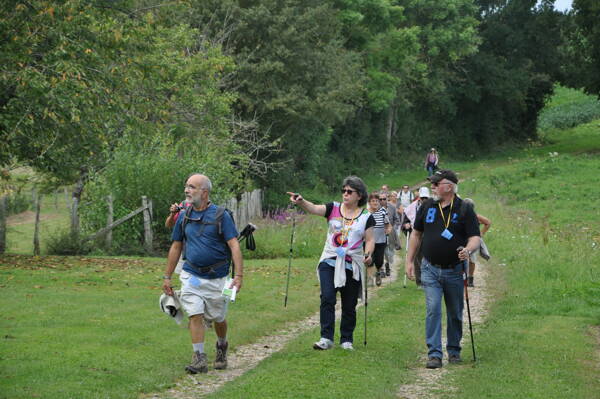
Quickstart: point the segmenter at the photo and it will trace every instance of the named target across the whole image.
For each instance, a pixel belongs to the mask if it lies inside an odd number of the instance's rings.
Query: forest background
[[[595,0],[575,0],[569,13],[556,12],[551,1],[517,0],[343,0],[325,1],[303,0],[177,0],[166,3],[138,0],[4,1],[0,11],[0,156],[2,193],[10,195],[10,213],[22,211],[24,188],[33,185],[44,193],[66,185],[85,206],[81,208],[82,229],[93,232],[104,225],[108,193],[116,199],[115,219],[138,207],[140,196],[147,195],[155,201],[155,227],[159,233],[158,247],[168,241],[168,232],[162,225],[169,204],[182,198],[182,180],[191,172],[200,171],[210,176],[216,189],[213,194],[216,203],[255,187],[264,187],[267,207],[278,207],[286,201],[282,193],[290,189],[316,193],[330,192],[345,175],[420,166],[429,147],[437,147],[444,159],[474,158],[538,140],[538,114],[558,83],[600,95],[600,31],[600,6]],[[142,240],[139,225],[121,227],[114,237],[114,252],[126,252]],[[36,173],[19,173],[24,167]]]

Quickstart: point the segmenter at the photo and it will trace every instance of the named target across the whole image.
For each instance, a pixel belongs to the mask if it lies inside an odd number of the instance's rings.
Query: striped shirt
[[[389,224],[389,220],[387,212],[384,208],[380,208],[380,209],[376,211],[371,214],[375,221],[375,225],[373,228],[375,243],[379,244],[380,243],[386,243],[385,224]]]

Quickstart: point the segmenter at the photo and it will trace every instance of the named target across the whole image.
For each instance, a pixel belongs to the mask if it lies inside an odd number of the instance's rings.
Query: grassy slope
[[[478,211],[494,220],[494,226],[486,239],[495,256],[491,266],[493,296],[497,301],[490,309],[488,321],[478,329],[476,339],[480,359],[476,365],[469,361],[470,349],[465,350],[465,362],[446,377],[448,383],[458,387],[456,391],[440,390],[439,395],[448,397],[545,398],[595,398],[600,390],[597,344],[590,332],[590,326],[600,324],[600,284],[599,221],[600,189],[594,184],[598,161],[596,153],[600,147],[599,120],[547,137],[552,143],[549,147],[532,147],[509,160],[447,165],[462,172],[461,194],[476,199]],[[250,397],[395,397],[398,386],[411,380],[411,372],[406,368],[423,366],[415,359],[425,351],[422,335],[423,304],[422,295],[411,288],[404,290],[397,285],[391,285],[375,305],[379,312],[371,312],[369,327],[369,346],[350,354],[337,350],[325,354],[312,352],[309,345],[319,335],[316,330],[301,337],[282,352],[263,363],[260,367],[211,396],[225,398]],[[408,175],[367,178],[368,185],[376,187],[385,182],[394,186],[409,180]],[[356,341],[361,341],[362,321],[359,316]],[[277,370],[285,370],[285,379]],[[556,151],[558,156],[547,154]]]

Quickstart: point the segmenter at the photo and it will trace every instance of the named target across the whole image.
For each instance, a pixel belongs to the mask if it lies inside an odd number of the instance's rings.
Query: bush
[[[70,230],[62,230],[50,235],[47,239],[47,253],[50,255],[84,255],[90,253],[93,245],[88,241],[83,241],[81,236],[71,232]]]
[[[169,211],[170,204],[184,200],[183,188],[186,177],[193,172],[205,173],[211,179],[213,186],[211,197],[212,202],[219,204],[232,197],[235,189],[241,185],[238,171],[234,168],[232,158],[223,148],[213,147],[199,138],[196,147],[182,149],[164,137],[157,137],[154,141],[141,146],[133,140],[129,140],[117,150],[111,163],[100,173],[93,176],[84,191],[80,211],[83,232],[93,233],[106,226],[108,208],[106,198],[111,193],[113,200],[114,221],[141,207],[141,197],[146,196],[152,200],[153,207],[152,224],[156,249],[165,250],[170,240],[171,231],[163,226]],[[113,248],[107,249],[110,253],[125,254],[140,254],[143,241],[143,218],[141,214],[113,229]]]
[[[591,121],[600,118],[600,101],[590,95],[589,97],[574,103],[565,103],[544,109],[540,114],[538,121],[538,129],[542,131],[547,131],[553,129],[565,129],[577,126]]]
[[[12,215],[20,213],[30,209],[31,201],[31,197],[21,192],[16,192],[8,196],[7,201],[7,205],[8,215]]]

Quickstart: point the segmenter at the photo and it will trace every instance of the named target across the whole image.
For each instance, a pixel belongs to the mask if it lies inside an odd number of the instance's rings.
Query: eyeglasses
[[[387,201],[387,198],[379,198],[380,201]]]
[[[452,184],[454,183],[447,182],[443,182],[439,183],[440,182],[436,183],[432,183],[430,184],[434,187],[437,187],[438,185],[447,184]]]
[[[352,195],[352,194],[356,192],[356,190],[345,189],[341,189],[341,193],[344,194]]]
[[[186,184],[188,185],[184,185],[184,191],[185,189],[196,190],[208,190],[207,188],[201,187],[197,187],[190,184]]]

